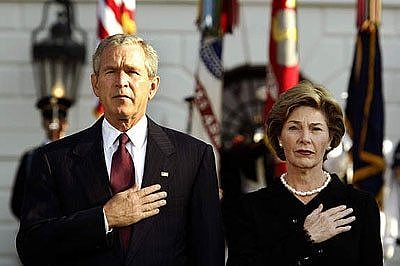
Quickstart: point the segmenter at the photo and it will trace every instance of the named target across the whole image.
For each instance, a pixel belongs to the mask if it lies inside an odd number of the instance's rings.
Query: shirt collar
[[[125,132],[128,136],[134,146],[138,148],[142,147],[145,143],[147,136],[147,123],[148,125],[147,117],[144,115],[138,122],[138,123],[131,128]],[[122,132],[118,130],[109,123],[105,117],[102,124],[102,130],[104,146],[105,149],[109,149],[114,143],[118,137]]]

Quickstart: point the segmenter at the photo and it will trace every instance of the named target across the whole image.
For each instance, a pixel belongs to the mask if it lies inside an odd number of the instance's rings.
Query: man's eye
[[[131,75],[138,75],[140,74],[136,71],[132,70],[131,71],[127,71],[128,74]]]
[[[298,128],[295,126],[289,126],[289,130],[296,130]]]
[[[107,74],[111,74],[115,72],[114,70],[106,70],[105,73]]]

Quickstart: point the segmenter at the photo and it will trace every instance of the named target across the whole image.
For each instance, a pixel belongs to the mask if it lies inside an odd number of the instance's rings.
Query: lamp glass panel
[[[76,99],[78,86],[80,81],[80,76],[82,65],[82,63],[66,59],[56,59],[46,58],[34,62],[35,83],[37,88],[37,98],[49,97],[64,98],[74,101]]]

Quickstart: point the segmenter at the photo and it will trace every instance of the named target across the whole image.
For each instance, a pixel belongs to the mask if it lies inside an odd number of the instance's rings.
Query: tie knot
[[[119,142],[120,146],[121,144],[126,145],[130,140],[127,134],[126,133],[122,133],[119,137]]]

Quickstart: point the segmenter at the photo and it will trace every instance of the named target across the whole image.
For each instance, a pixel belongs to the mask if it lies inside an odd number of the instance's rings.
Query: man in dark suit
[[[92,127],[40,148],[33,158],[32,166],[35,170],[28,180],[20,227],[17,238],[18,254],[25,265],[109,265],[161,266],[200,265],[205,266],[224,265],[224,244],[214,155],[211,146],[187,135],[158,125],[145,115],[147,104],[156,94],[161,79],[157,76],[158,58],[153,48],[140,38],[130,35],[118,34],[105,39],[99,45],[93,57],[93,73],[91,77],[93,91],[99,98],[104,108],[104,115]],[[129,181],[120,179],[124,170],[133,172]],[[117,166],[115,153],[120,158],[130,158]],[[115,189],[117,182],[129,187]],[[127,243],[126,236],[129,231]]]

